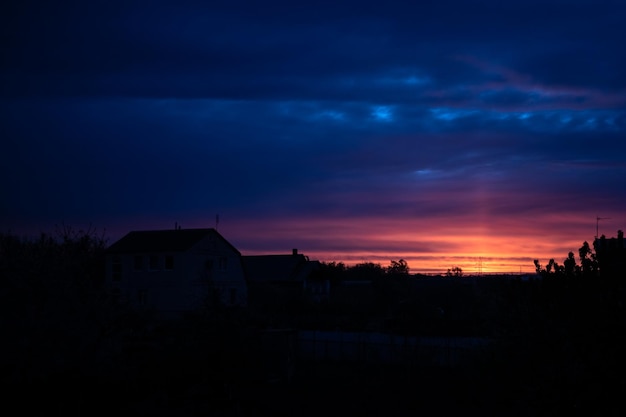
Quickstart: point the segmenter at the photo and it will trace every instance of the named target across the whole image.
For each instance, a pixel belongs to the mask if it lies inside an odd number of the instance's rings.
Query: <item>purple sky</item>
[[[96,1],[11,1],[0,14],[1,53],[0,70],[0,230],[24,235],[53,230],[61,222],[81,228],[90,223],[114,240],[131,230],[171,228],[176,221],[184,227],[214,227],[216,213],[220,214],[219,231],[244,253],[289,253],[293,246],[319,260],[382,261],[406,257],[413,271],[438,271],[459,264],[471,270],[479,258],[490,259],[492,270],[532,270],[532,259],[562,258],[595,235],[596,216],[611,218],[600,221],[600,232],[612,236],[626,227],[626,5],[624,1],[394,1],[378,2],[296,1]]]

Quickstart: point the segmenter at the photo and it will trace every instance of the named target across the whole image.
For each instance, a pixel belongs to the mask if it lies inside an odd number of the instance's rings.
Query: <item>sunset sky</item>
[[[57,224],[104,229],[111,243],[131,230],[203,227],[214,227],[219,213],[218,231],[244,254],[289,253],[293,247],[313,259],[353,263],[370,261],[388,264],[391,259],[406,258],[413,272],[443,272],[456,265],[468,272],[532,272],[534,258],[562,260],[596,235],[596,217],[600,215],[599,233],[613,236],[626,225],[626,2],[597,0],[357,1],[142,1],[11,1],[0,11],[0,138],[0,231],[29,236],[54,231]]]

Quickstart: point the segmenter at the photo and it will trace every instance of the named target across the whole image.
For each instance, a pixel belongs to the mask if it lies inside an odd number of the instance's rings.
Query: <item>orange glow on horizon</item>
[[[472,216],[451,219],[442,217],[423,220],[399,219],[294,219],[261,225],[247,222],[236,229],[241,235],[258,236],[259,246],[249,245],[238,245],[243,255],[270,253],[266,248],[284,242],[293,242],[288,247],[271,253],[289,253],[292,248],[297,248],[311,259],[327,262],[342,262],[349,266],[364,262],[372,262],[387,266],[391,260],[406,259],[412,273],[443,274],[450,268],[457,266],[463,269],[464,274],[517,273],[535,273],[533,260],[538,259],[543,266],[551,257],[561,264],[570,250],[578,257],[578,250],[585,240],[592,245],[595,232],[595,215],[553,214],[528,218],[492,218],[489,224],[476,224]],[[606,235],[614,235],[619,227],[610,233],[604,226]]]
[[[578,260],[578,250],[584,241],[593,243],[595,232],[595,213],[562,213],[524,216],[491,216],[488,223],[481,221],[485,216],[433,216],[427,219],[374,217],[366,218],[302,218],[226,219],[221,215],[218,231],[244,255],[287,254],[294,248],[311,259],[326,262],[342,262],[349,266],[359,263],[372,262],[387,266],[391,260],[406,259],[412,273],[445,274],[448,269],[458,265],[466,275],[502,273],[535,273],[534,258],[544,265],[552,258],[561,265],[571,250]],[[614,220],[601,225],[600,234],[613,236],[626,225],[626,217],[621,213],[605,213]],[[214,219],[188,222],[184,227],[214,227]]]

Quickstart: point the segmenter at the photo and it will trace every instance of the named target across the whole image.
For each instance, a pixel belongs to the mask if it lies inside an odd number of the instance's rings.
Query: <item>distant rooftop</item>
[[[255,282],[272,281],[298,281],[303,279],[305,274],[310,273],[311,269],[317,266],[317,261],[309,261],[307,257],[294,251],[292,254],[280,255],[265,255],[243,256],[242,258],[250,280]]]
[[[180,252],[188,250],[204,238],[210,235],[214,235],[225,242],[230,246],[238,253],[240,252],[235,248],[213,228],[199,228],[197,229],[180,229],[137,231],[132,231],[110,246],[107,250],[108,253],[158,252]]]

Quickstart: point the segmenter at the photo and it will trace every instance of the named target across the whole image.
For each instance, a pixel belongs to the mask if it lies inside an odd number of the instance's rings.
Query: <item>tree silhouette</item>
[[[567,278],[579,277],[589,278],[598,276],[599,266],[597,255],[592,250],[588,242],[584,241],[582,245],[578,250],[580,265],[577,264],[574,253],[570,251],[567,257],[563,262],[563,265],[559,265],[554,259],[550,259],[545,268],[543,268],[537,259],[533,260],[536,272],[544,277],[569,277]]]
[[[461,277],[463,276],[463,272],[462,268],[458,267],[459,266],[454,266],[454,267],[447,270],[446,276],[451,277]]]
[[[579,256],[581,264],[581,272],[584,277],[588,277],[592,276],[597,275],[598,265],[596,256],[593,252],[589,245],[587,241],[585,241],[579,250]]]
[[[341,281],[345,278],[347,269],[344,263],[340,262],[336,262],[320,262],[320,268],[313,272],[313,276],[329,280],[331,286],[334,287]]]
[[[404,259],[400,259],[399,261],[391,260],[389,265],[386,270],[388,274],[393,275],[408,275],[410,269],[407,263]]]
[[[573,252],[570,251],[568,254],[568,258],[564,260],[564,263],[563,268],[564,272],[567,277],[573,277],[580,270],[576,263]]]
[[[347,276],[354,279],[365,280],[375,280],[384,276],[385,270],[380,264],[371,262],[363,262],[365,263],[360,263],[348,268],[347,272]]]

